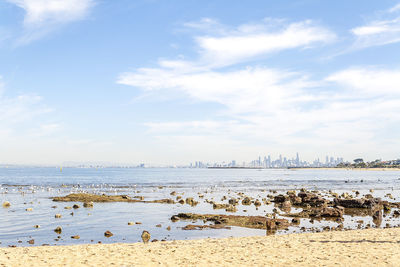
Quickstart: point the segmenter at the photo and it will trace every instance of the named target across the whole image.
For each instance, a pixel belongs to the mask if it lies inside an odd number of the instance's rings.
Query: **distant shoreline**
[[[388,168],[352,168],[332,167],[294,167],[278,168],[274,168],[254,167],[208,167],[208,169],[245,169],[272,170],[288,169],[291,170],[336,170],[365,171],[400,171],[400,167]]]

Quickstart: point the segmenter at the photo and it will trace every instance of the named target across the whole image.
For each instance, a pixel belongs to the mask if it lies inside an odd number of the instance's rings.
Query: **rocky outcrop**
[[[182,228],[184,230],[195,230],[212,229],[231,229],[231,227],[223,225],[218,224],[216,225],[195,225],[189,224]]]
[[[145,201],[146,200],[133,199],[126,195],[106,195],[104,194],[100,195],[85,193],[73,193],[75,194],[70,194],[66,196],[60,197],[53,197],[52,199],[53,201],[64,202],[82,202],[86,203],[95,202],[130,202],[151,203],[156,203],[175,204],[175,201],[171,199],[164,199]],[[80,206],[75,204],[76,206],[78,207]]]
[[[286,229],[289,225],[289,221],[285,219],[276,219],[268,218],[261,216],[246,216],[226,215],[204,214],[183,213],[179,213],[179,214],[172,216],[171,220],[177,220],[175,219],[186,220],[200,220],[212,222],[216,225],[236,226],[243,227],[259,229],[266,229],[267,225],[267,221],[271,221],[272,220],[279,229]]]
[[[316,208],[306,209],[298,213],[292,213],[286,214],[284,215],[290,217],[309,218],[339,218],[343,217],[344,212],[344,208],[339,206],[335,206],[337,207],[326,207]]]
[[[358,199],[347,199],[335,198],[334,201],[335,204],[342,207],[347,208],[367,209],[371,209],[376,208],[376,207],[382,205],[381,200],[380,198],[364,199],[366,198]]]
[[[299,192],[298,197],[302,198],[301,199],[301,205],[307,205],[307,204],[313,207],[321,207],[326,205],[329,201],[325,199],[320,196],[313,193],[305,192]]]

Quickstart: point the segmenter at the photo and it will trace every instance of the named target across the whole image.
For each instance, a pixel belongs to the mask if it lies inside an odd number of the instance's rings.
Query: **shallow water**
[[[0,168],[0,202],[11,201],[11,208],[0,208],[0,246],[15,245],[27,246],[30,239],[35,239],[35,245],[48,244],[73,244],[99,242],[107,243],[118,242],[136,242],[141,240],[140,236],[143,230],[148,230],[154,239],[163,240],[259,235],[266,235],[265,230],[252,229],[237,227],[230,229],[211,229],[187,231],[180,229],[191,222],[171,222],[169,217],[181,212],[246,215],[264,215],[272,212],[273,205],[263,205],[257,210],[254,205],[248,206],[239,205],[237,213],[228,213],[223,210],[213,210],[212,205],[203,201],[207,199],[223,204],[222,196],[237,197],[237,193],[242,192],[248,196],[260,199],[270,194],[269,190],[275,190],[279,193],[284,193],[289,190],[304,188],[311,190],[326,191],[331,190],[340,194],[357,190],[362,194],[367,194],[373,188],[373,196],[392,201],[400,201],[400,171],[309,170],[267,169],[263,170],[245,169],[125,169],[119,168],[95,169],[65,168],[61,171],[57,168]],[[72,192],[84,192],[114,194],[125,194],[131,196],[143,196],[145,200],[168,198],[176,198],[170,195],[170,191],[175,191],[184,198],[193,197],[201,202],[195,207],[178,204],[123,203],[94,203],[94,208],[63,209],[74,204],[70,202],[53,202],[49,197],[66,195]],[[364,220],[364,226],[369,223],[373,226],[371,217],[357,217],[345,216],[344,227],[355,228],[358,220]],[[301,226],[320,228],[327,226],[338,226],[336,222],[321,220],[311,224],[308,219],[301,219]],[[400,225],[400,220],[387,216],[379,227]],[[52,230],[59,225],[64,229],[58,241],[54,241],[59,235]],[[300,231],[300,227],[289,227],[288,231],[278,231],[278,234]],[[103,237],[107,229],[115,235],[109,238]],[[388,199],[384,196],[390,192],[395,199]],[[56,213],[63,215],[61,219],[53,218]],[[71,235],[79,235],[81,239],[71,239]],[[142,223],[129,226],[129,221]],[[204,199],[198,198],[198,193],[204,194]],[[41,225],[37,230],[33,225]],[[202,221],[193,224],[203,224]],[[32,211],[25,210],[32,207]]]

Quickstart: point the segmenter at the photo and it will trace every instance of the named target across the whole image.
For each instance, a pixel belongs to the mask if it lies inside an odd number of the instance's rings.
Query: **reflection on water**
[[[148,230],[153,238],[160,240],[259,235],[270,234],[264,230],[233,227],[229,229],[182,230],[189,222],[179,221],[171,223],[170,216],[183,212],[216,214],[255,215],[264,216],[275,208],[281,213],[301,211],[295,208],[262,203],[259,207],[238,204],[236,213],[227,212],[223,209],[214,210],[213,205],[206,202],[227,203],[230,198],[237,198],[239,194],[261,200],[271,194],[285,193],[289,190],[305,189],[322,191],[325,198],[331,198],[327,191],[331,190],[339,194],[346,193],[356,196],[355,190],[359,191],[359,197],[368,194],[393,202],[400,197],[400,172],[394,171],[307,170],[191,169],[89,169],[65,168],[61,171],[57,168],[0,168],[0,202],[9,201],[12,206],[0,209],[0,238],[1,246],[14,245],[31,245],[26,242],[34,238],[35,245],[48,244],[72,244],[101,242],[105,243],[118,242],[140,242],[142,230]],[[131,197],[142,197],[147,200],[182,197],[192,197],[200,203],[194,207],[184,204],[114,203],[94,203],[94,208],[83,208],[80,202],[80,209],[66,209],[76,203],[66,202],[53,202],[49,197],[62,196],[73,192],[87,192],[99,194],[125,194]],[[363,228],[368,225],[380,227],[400,225],[400,220],[392,217],[394,209],[388,213],[366,214],[357,214],[345,213],[343,228]],[[277,234],[306,231],[319,230],[325,227],[337,227],[340,223],[333,221],[320,221],[301,218],[298,226],[290,226],[287,231],[278,230]],[[62,233],[58,234],[53,231],[58,226],[62,227]],[[114,234],[108,238],[103,233],[108,230]],[[70,239],[75,235],[79,235],[81,239]],[[55,218],[55,214],[60,214],[62,218]],[[176,191],[176,195],[171,195],[171,191]],[[133,225],[127,224],[134,221]]]

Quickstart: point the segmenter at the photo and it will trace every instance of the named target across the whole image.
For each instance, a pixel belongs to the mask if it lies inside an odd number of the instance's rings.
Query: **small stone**
[[[30,243],[28,244],[34,244],[35,243],[34,239],[32,239],[26,242]]]
[[[34,225],[34,228],[40,228],[40,225]]]
[[[162,225],[161,224],[157,224],[156,227],[162,227]]]
[[[80,239],[80,236],[79,235],[75,235],[70,237],[73,239]]]
[[[83,207],[88,208],[93,208],[93,204],[94,206],[93,202],[85,202],[83,205]]]
[[[75,209],[79,209],[80,207],[78,204],[74,204],[73,207]]]
[[[147,231],[143,231],[141,237],[144,243],[148,243],[151,237],[150,233]]]
[[[65,209],[72,209],[72,207],[68,206],[66,207],[63,208]]]
[[[104,234],[105,237],[109,237],[113,236],[113,233],[109,231],[106,231]]]
[[[136,222],[135,224],[139,225],[143,223],[140,222]]]
[[[7,208],[11,206],[11,203],[7,201],[5,201],[6,202],[3,202],[2,206],[4,207],[2,208]]]
[[[171,227],[169,226],[166,228],[169,232],[171,229]]]
[[[180,219],[178,216],[174,215],[171,217],[171,221],[174,222],[181,220]]]
[[[134,225],[134,222],[128,222],[128,225]]]
[[[59,226],[55,228],[54,231],[59,234],[61,234],[62,230],[63,229]]]
[[[61,218],[63,216],[60,214],[55,214],[55,218]]]
[[[33,211],[33,208],[27,208],[26,211],[31,212],[29,211]]]

